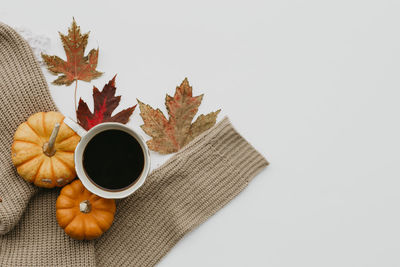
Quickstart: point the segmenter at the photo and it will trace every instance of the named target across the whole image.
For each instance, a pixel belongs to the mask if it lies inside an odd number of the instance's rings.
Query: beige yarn
[[[51,98],[44,78],[26,42],[8,26],[0,23],[0,188],[0,266],[153,266],[186,234],[206,220],[226,204],[245,188],[251,179],[269,163],[260,154],[236,132],[227,118],[191,142],[162,166],[151,173],[146,182],[135,194],[118,202],[115,220],[109,231],[95,241],[77,241],[69,238],[57,224],[55,216],[55,203],[60,189],[45,190],[37,188],[27,183],[17,175],[10,159],[10,149],[13,134],[17,126],[33,113],[40,111],[56,110]]]
[[[10,156],[10,148],[13,136],[17,126],[26,120],[29,115],[41,111],[48,111],[56,109],[48,90],[46,82],[41,71],[36,63],[28,45],[21,37],[8,27],[0,23],[0,124],[0,197],[3,201],[0,207],[0,233],[5,233],[12,229],[22,215],[30,198],[37,190],[37,188],[29,185],[19,178],[12,164]]]

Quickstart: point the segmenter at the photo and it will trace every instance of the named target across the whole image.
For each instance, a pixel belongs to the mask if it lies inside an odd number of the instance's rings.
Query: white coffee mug
[[[64,122],[82,138],[76,147],[74,155],[75,167],[77,175],[86,189],[95,194],[103,198],[116,199],[125,198],[133,193],[142,186],[150,170],[150,157],[149,150],[143,138],[135,131],[121,123],[111,122],[101,123],[95,126],[88,131],[84,129],[72,119],[65,117]],[[137,140],[141,147],[144,155],[144,166],[141,175],[137,178],[133,184],[128,187],[118,191],[116,190],[107,190],[99,186],[89,178],[84,170],[83,161],[83,155],[85,148],[91,139],[98,134],[107,130],[119,130],[127,133]]]

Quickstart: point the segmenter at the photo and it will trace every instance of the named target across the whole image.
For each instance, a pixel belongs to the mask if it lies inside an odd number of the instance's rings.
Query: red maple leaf
[[[94,108],[93,114],[90,110],[86,102],[80,99],[77,111],[77,118],[78,122],[84,129],[88,130],[94,126],[100,123],[105,122],[119,122],[124,124],[128,122],[130,117],[135,109],[136,105],[129,108],[123,110],[113,116],[112,114],[119,104],[121,96],[115,96],[116,91],[115,82],[116,74],[111,80],[104,86],[102,91],[98,91],[100,90],[94,86],[93,90]]]

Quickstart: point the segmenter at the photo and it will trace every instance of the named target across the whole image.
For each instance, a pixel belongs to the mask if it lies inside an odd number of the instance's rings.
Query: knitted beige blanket
[[[12,28],[0,23],[0,199],[0,266],[154,266],[181,238],[219,210],[245,188],[251,179],[269,163],[248,143],[237,133],[226,118],[190,143],[162,166],[151,173],[146,182],[135,194],[118,202],[115,220],[110,230],[97,240],[91,241],[76,241],[67,236],[57,224],[55,213],[55,203],[60,189],[40,189],[26,182],[18,176],[11,162],[10,149],[14,132],[19,124],[26,120],[31,114],[41,111],[57,110],[48,91],[46,82],[28,44]]]

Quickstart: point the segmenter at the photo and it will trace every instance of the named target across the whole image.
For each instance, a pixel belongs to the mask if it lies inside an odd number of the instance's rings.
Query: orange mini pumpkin
[[[76,176],[74,161],[74,151],[81,138],[63,122],[64,116],[58,112],[39,112],[29,117],[27,121],[21,124],[17,129],[14,135],[14,141],[12,145],[12,160],[20,176],[29,182],[41,187],[53,188],[57,186],[60,187],[72,181]]]
[[[61,191],[56,203],[56,215],[58,223],[64,230],[66,234],[75,239],[80,240],[91,240],[100,236],[109,229],[113,221],[116,208],[115,200],[102,198],[92,193],[85,188],[80,180],[75,180],[70,184],[65,186]]]

